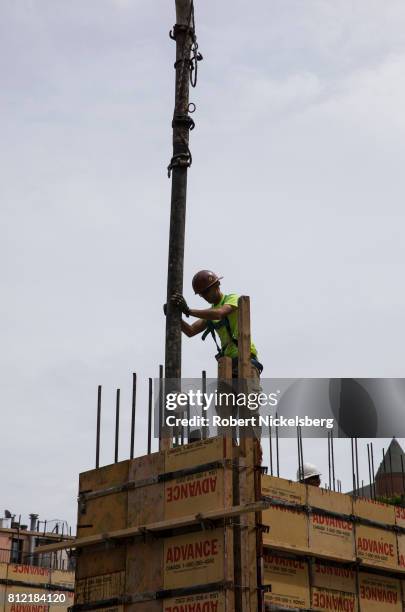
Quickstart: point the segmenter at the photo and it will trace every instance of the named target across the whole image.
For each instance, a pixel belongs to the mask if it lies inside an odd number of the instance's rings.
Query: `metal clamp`
[[[195,125],[194,121],[189,115],[185,114],[177,114],[173,116],[172,124],[172,128],[174,128],[178,126],[184,126],[190,130],[190,131],[194,129]]]

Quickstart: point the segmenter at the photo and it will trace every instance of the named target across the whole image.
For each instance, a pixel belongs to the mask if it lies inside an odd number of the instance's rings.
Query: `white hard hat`
[[[308,463],[304,463],[303,466],[303,471],[302,478],[299,468],[297,471],[297,481],[305,480],[309,478],[317,476],[321,476],[321,472],[319,470],[314,464]]]

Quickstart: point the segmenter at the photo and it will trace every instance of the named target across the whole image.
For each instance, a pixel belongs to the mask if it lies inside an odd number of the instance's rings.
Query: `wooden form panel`
[[[67,586],[73,588],[75,584],[75,576],[74,572],[65,571],[61,570],[51,570],[51,584],[56,585]]]
[[[316,509],[321,509],[335,513],[350,516],[353,512],[353,504],[351,496],[344,494],[331,491],[319,487],[309,486],[308,485],[307,490],[308,505]]]
[[[222,592],[204,593],[203,594],[184,596],[175,598],[165,599],[163,603],[163,608],[162,612],[233,612],[233,608],[226,607],[226,603],[225,594]]]
[[[405,508],[397,506],[395,506],[395,519],[396,525],[401,526],[399,527],[405,528]]]
[[[279,548],[283,550],[291,550],[308,551],[308,519],[307,515],[297,509],[286,507],[272,507],[262,513],[263,524],[269,527],[269,533],[263,533],[263,544],[266,546],[271,546]]]
[[[402,603],[400,581],[392,578],[359,572],[359,592],[360,612],[402,612],[403,608]]]
[[[356,498],[353,502],[353,514],[359,517],[384,524],[391,525],[395,525],[395,511],[394,506],[373,500],[364,498]]]
[[[34,601],[30,602],[30,598],[34,599],[37,594],[38,597],[47,596],[50,592],[44,589],[21,586],[16,586],[8,585],[6,589],[4,608],[4,612],[48,612],[48,603],[41,601],[36,602]],[[9,601],[9,596],[14,597],[19,597],[21,601]]]
[[[6,563],[0,563],[0,579],[6,579],[7,577],[8,568],[8,564]]]
[[[405,570],[405,534],[398,534],[397,536],[398,548],[398,561],[399,567],[403,570]]]
[[[355,560],[354,524],[350,521],[325,514],[321,514],[314,511],[309,514],[309,546],[313,554],[317,554],[331,558],[351,561]]]
[[[221,437],[215,437],[170,449],[166,451],[165,472],[171,472],[219,461],[225,458],[225,438]]]
[[[336,564],[332,564],[325,561],[315,560],[311,564],[311,582],[313,586],[321,589],[334,590],[355,594],[357,590],[356,582],[357,572],[352,568]]]
[[[171,480],[165,483],[165,519],[169,519],[198,513],[202,511],[216,510],[225,507],[225,493],[224,489],[225,469],[217,469],[198,473]]]
[[[126,546],[121,542],[120,544],[109,548],[105,545],[101,544],[80,550],[77,560],[76,571],[76,581],[90,577],[103,575],[125,570],[126,564]]]
[[[357,557],[367,564],[379,567],[396,569],[398,566],[397,543],[396,534],[391,531],[363,525],[356,525],[356,551]]]
[[[82,579],[77,581],[75,587],[75,604],[86,604],[121,596],[125,591],[125,571],[120,571],[107,574],[99,575]]]
[[[51,570],[47,568],[44,568],[36,566],[16,564],[10,564],[8,569],[8,573],[7,577],[9,581],[10,580],[39,584],[51,584]]]
[[[269,586],[270,590],[265,593],[265,603],[271,605],[289,609],[308,609],[310,606],[310,589],[308,563],[302,559],[286,557],[271,553],[265,552],[264,557],[264,584]]]
[[[307,496],[306,486],[289,480],[267,475],[263,475],[261,481],[262,496],[268,497],[277,501],[287,502],[291,504],[302,505],[306,504]]]
[[[311,610],[315,610],[325,612],[335,612],[339,611],[352,612],[356,612],[358,608],[358,599],[356,594],[341,591],[324,589],[324,588],[313,587],[311,590]]]
[[[127,519],[128,497],[127,492],[125,491],[102,496],[92,499],[86,499],[85,504],[79,504],[77,537],[82,537],[91,535],[125,528],[127,525]],[[79,479],[79,493],[99,491],[112,487],[126,483],[128,479],[129,461],[123,461],[118,463],[106,466],[80,474]]]
[[[66,591],[60,590],[62,591],[52,591],[51,593],[55,595],[61,595],[65,596],[65,600],[63,603],[59,602],[53,602],[49,604],[49,608],[48,612],[61,612],[65,610],[74,605],[74,593],[70,591]],[[18,611],[13,611],[16,612]],[[33,612],[35,611],[30,611]]]

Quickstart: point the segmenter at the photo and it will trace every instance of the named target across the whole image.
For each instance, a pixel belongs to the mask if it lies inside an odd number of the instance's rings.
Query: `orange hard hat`
[[[195,294],[200,294],[206,291],[210,287],[221,280],[224,277],[218,277],[214,272],[207,270],[201,270],[195,274],[192,280],[192,286]]]

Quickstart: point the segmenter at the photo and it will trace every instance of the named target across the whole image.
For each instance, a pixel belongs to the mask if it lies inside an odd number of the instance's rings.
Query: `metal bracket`
[[[193,40],[195,35],[194,30],[194,28],[190,26],[183,24],[175,24],[172,29],[169,33],[169,37],[173,40],[176,40],[178,34],[183,32],[190,35]]]
[[[194,121],[189,115],[185,114],[177,114],[173,116],[172,124],[172,128],[174,128],[178,126],[184,126],[190,130],[190,131],[194,129],[195,125]]]

